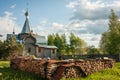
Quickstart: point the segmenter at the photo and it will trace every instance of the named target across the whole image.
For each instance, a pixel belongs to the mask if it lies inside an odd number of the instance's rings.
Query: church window
[[[53,49],[53,55],[55,53],[55,49]]]
[[[28,53],[32,52],[31,51],[31,48],[28,48]]]
[[[41,48],[38,48],[38,52],[40,53],[41,52]]]

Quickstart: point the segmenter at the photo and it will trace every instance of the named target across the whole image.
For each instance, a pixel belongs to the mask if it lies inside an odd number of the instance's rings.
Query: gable
[[[31,37],[26,37],[24,40],[25,43],[35,43],[35,39]]]

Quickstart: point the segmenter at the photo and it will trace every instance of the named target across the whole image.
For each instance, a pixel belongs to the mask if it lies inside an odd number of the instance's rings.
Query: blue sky
[[[41,20],[46,19],[50,20],[50,22],[54,22],[54,21],[62,23],[67,23],[71,14],[72,14],[72,11],[66,7],[66,4],[69,2],[66,0],[34,0],[36,1],[32,0],[1,0],[0,3],[0,11],[1,15],[0,13],[1,16],[4,15],[5,10],[6,11],[13,13],[13,16],[16,17],[17,20],[19,24],[23,23],[24,17],[24,13],[27,7],[29,9],[30,15],[30,19],[32,23],[33,26],[36,26]]]
[[[29,20],[31,28],[34,32],[35,33],[46,36],[49,34],[56,33],[61,33],[59,34],[65,33],[68,37],[70,32],[72,32],[84,40],[89,44],[87,45],[94,45],[97,47],[98,47],[101,36],[101,34],[107,30],[108,30],[108,18],[110,14],[110,9],[114,9],[117,15],[120,16],[120,0],[0,0],[0,34],[3,34],[4,36],[4,37],[0,39],[5,39],[7,33],[12,33],[13,29],[14,26],[16,33],[20,33],[24,23],[25,19],[24,13],[25,13],[27,7],[29,11]]]

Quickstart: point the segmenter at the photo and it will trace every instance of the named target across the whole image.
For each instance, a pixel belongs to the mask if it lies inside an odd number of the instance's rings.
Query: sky
[[[25,21],[25,16],[24,14],[28,7],[29,14],[29,18],[30,26],[31,30],[33,30],[35,34],[40,34],[38,35],[46,36],[49,34],[57,33],[61,34],[65,33],[69,38],[69,34],[72,32],[77,36],[78,36],[82,39],[90,46],[94,45],[95,47],[99,47],[99,42],[101,38],[101,34],[106,31],[108,30],[109,17],[111,8],[112,10],[113,8],[115,12],[120,18],[120,0],[0,0],[0,34],[4,35],[2,36],[4,37],[0,37],[1,41],[2,40],[6,38],[6,34],[10,34],[13,32],[13,28],[15,30],[16,34],[21,32],[21,30]]]

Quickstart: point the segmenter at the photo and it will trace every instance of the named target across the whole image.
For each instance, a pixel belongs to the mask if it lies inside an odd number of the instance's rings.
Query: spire
[[[15,27],[13,27],[13,34],[15,34]]]
[[[26,12],[25,13],[26,18],[28,15],[28,7]]]
[[[29,12],[28,14],[28,8],[27,11],[25,13],[26,19],[21,33],[30,33],[30,29],[28,17]]]

